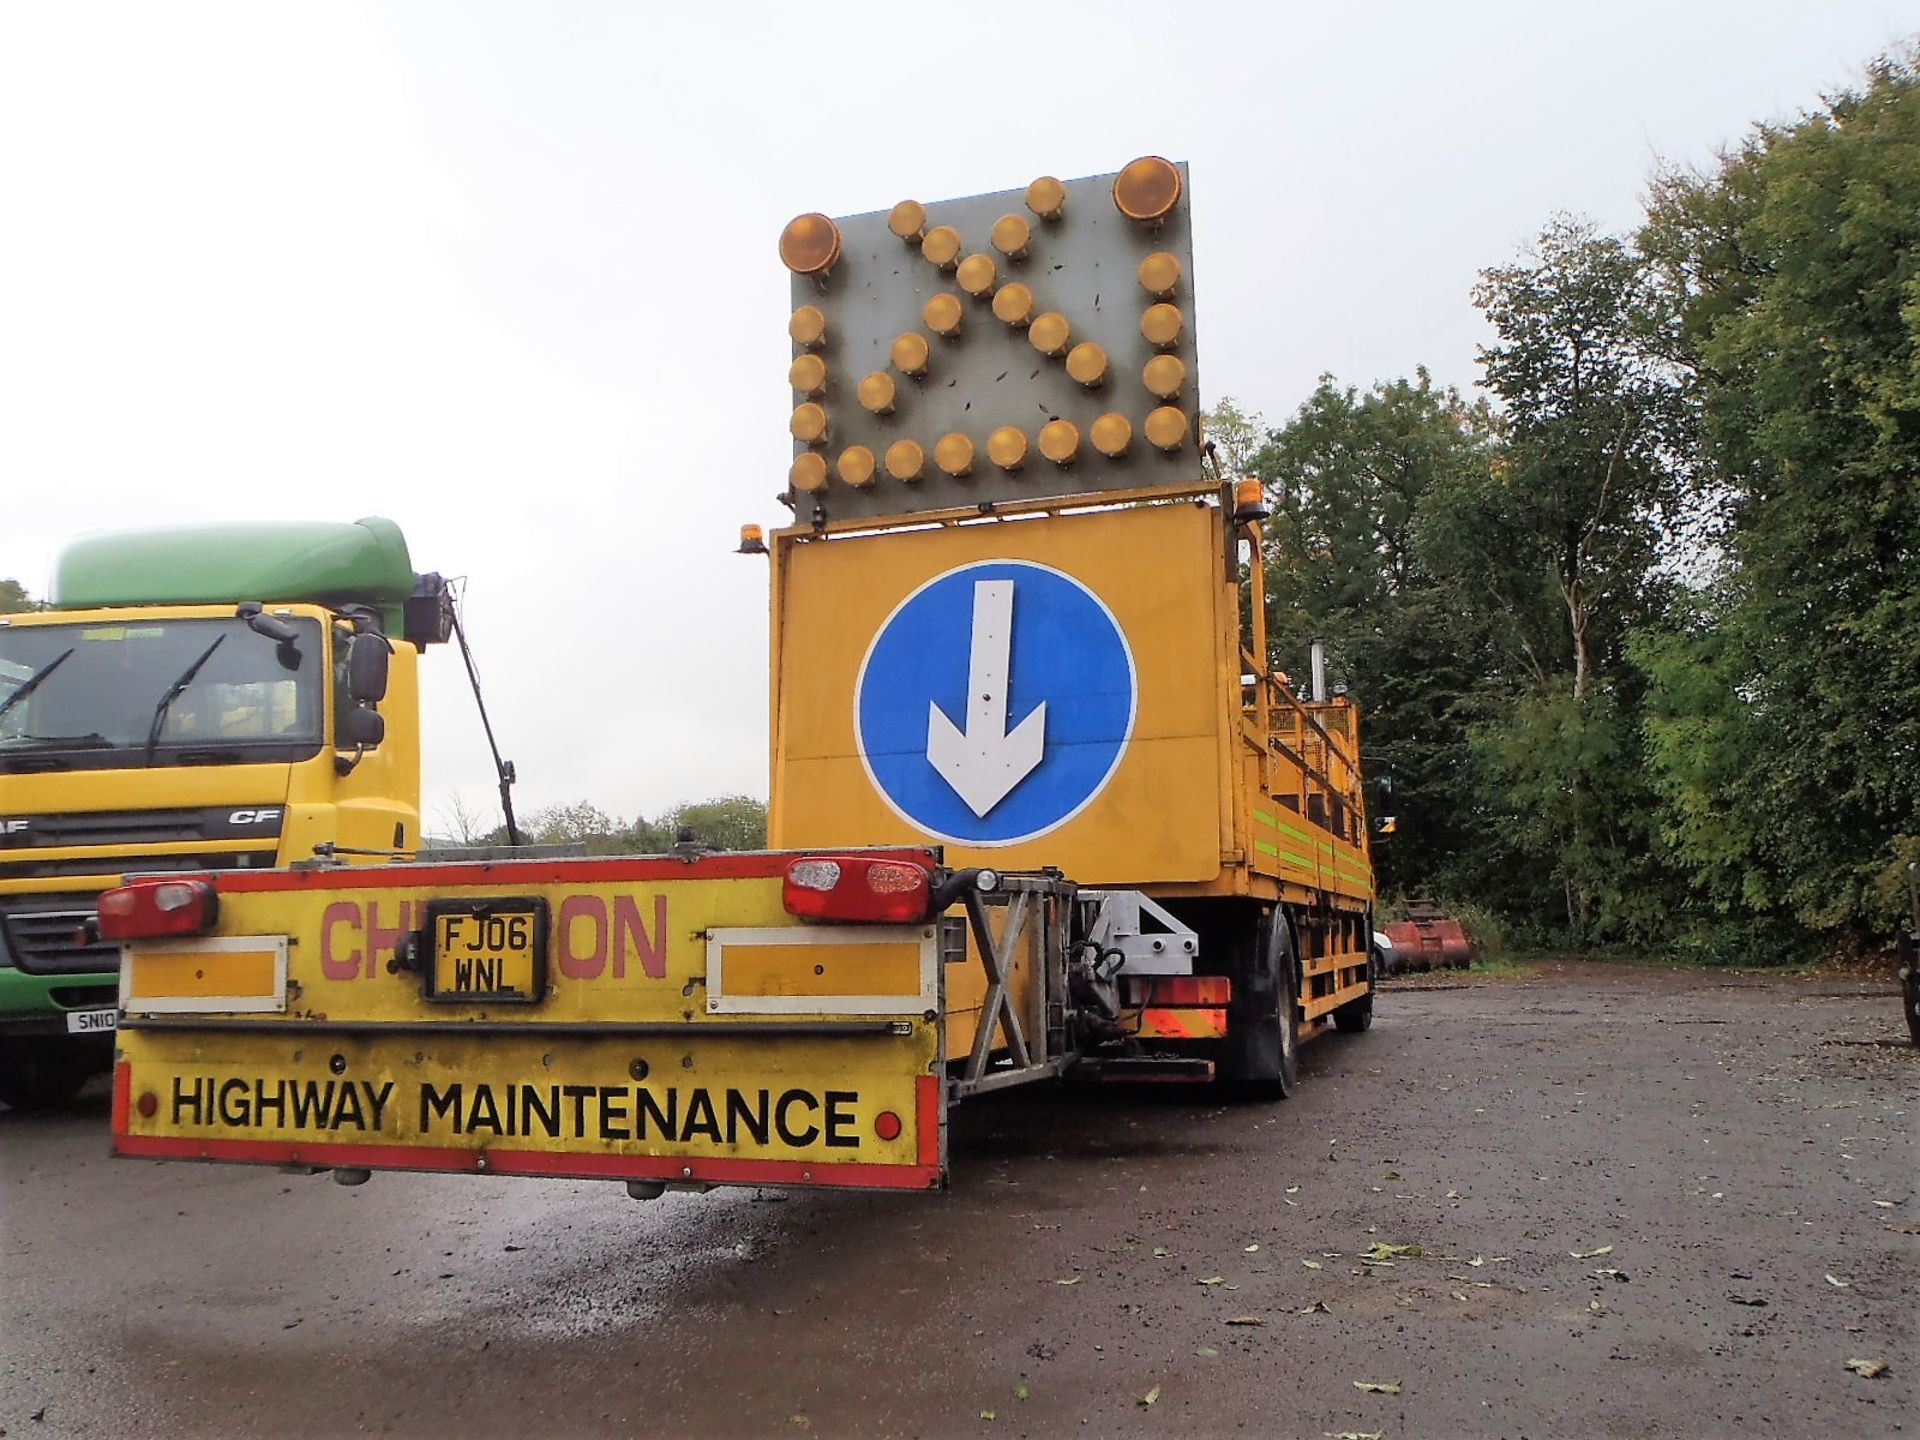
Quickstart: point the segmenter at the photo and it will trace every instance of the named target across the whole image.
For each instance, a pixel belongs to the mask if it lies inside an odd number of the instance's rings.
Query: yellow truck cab
[[[105,534],[76,541],[58,559],[49,610],[0,616],[0,1101],[25,1108],[62,1102],[109,1062],[118,1004],[119,946],[100,938],[94,920],[96,893],[135,873],[260,871],[331,853],[351,863],[419,846],[419,758],[416,665],[419,647],[448,637],[451,604],[439,575],[416,576],[398,526],[373,517],[351,524],[240,524]]]

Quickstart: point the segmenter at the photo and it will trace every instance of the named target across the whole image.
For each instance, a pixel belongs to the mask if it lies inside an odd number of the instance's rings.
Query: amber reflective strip
[[[267,997],[276,994],[276,954],[271,951],[178,951],[157,953],[134,950],[128,991],[133,998]]]
[[[915,995],[921,989],[921,948],[914,944],[879,944],[844,946],[728,944],[724,950],[724,984],[729,996],[844,996]]]
[[[1143,1037],[1179,1039],[1211,1039],[1223,1037],[1227,1032],[1226,1010],[1222,1008],[1150,1008],[1141,1012],[1139,1035]]]

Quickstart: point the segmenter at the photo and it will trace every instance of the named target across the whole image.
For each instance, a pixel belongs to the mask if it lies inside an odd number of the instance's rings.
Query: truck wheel
[[[29,1039],[0,1044],[0,1102],[23,1111],[55,1108],[73,1100],[96,1068],[88,1052],[64,1042]]]
[[[1234,1092],[1246,1098],[1272,1100],[1292,1095],[1297,1083],[1298,1042],[1297,1027],[1297,980],[1291,933],[1283,913],[1276,909],[1257,923],[1251,946],[1255,960],[1235,981],[1222,1060],[1222,1079]]]

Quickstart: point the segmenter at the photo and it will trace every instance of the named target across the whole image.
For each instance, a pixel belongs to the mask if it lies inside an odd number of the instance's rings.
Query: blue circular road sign
[[[939,574],[908,596],[883,623],[862,664],[855,696],[856,738],[866,769],[886,802],[907,821],[936,838],[968,846],[1006,846],[1046,834],[1079,813],[1109,782],[1129,742],[1137,708],[1137,677],[1126,638],[1107,606],[1082,583],[1058,570],[1028,561],[994,559]]]

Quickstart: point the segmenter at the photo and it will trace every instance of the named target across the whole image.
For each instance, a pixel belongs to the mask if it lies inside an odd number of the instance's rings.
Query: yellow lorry
[[[325,850],[353,860],[384,859],[419,846],[418,648],[445,639],[451,616],[441,578],[413,572],[403,534],[377,517],[352,524],[218,525],[103,534],[75,542],[58,558],[51,609],[0,616],[0,1101],[26,1107],[59,1103],[109,1062],[118,1006],[119,946],[94,930],[95,896],[130,872],[234,873],[276,868]]]
[[[101,897],[99,933],[124,943],[113,1140],[120,1155],[310,1165],[352,1184],[379,1168],[618,1178],[637,1196],[728,1183],[929,1189],[946,1182],[949,1108],[978,1092],[1062,1076],[1218,1083],[1260,1097],[1291,1091],[1302,1038],[1371,1023],[1371,876],[1355,707],[1321,681],[1297,696],[1271,664],[1261,588],[1261,486],[1211,473],[1199,424],[1186,169],[1146,156],[1112,175],[845,217],[799,216],[779,240],[792,283],[790,526],[741,536],[771,567],[771,851],[715,854],[690,841],[668,856],[346,866],[319,859],[288,868],[136,880]]]

